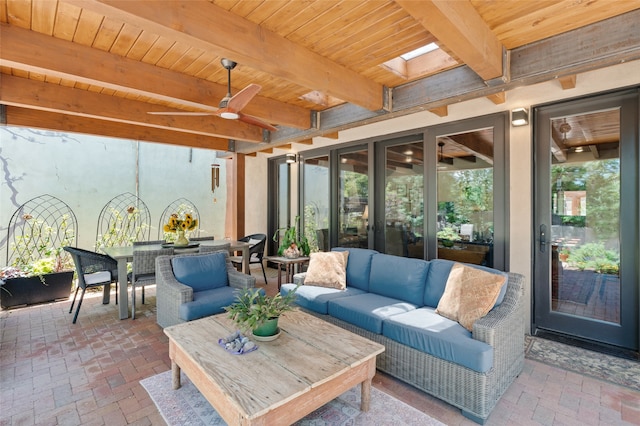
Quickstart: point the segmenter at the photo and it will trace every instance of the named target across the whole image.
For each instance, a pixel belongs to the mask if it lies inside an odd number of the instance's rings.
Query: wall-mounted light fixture
[[[215,189],[219,187],[219,182],[220,168],[219,164],[211,164],[211,186],[212,192],[215,192]]]
[[[528,110],[525,108],[517,108],[511,111],[511,122],[513,126],[520,126],[527,125],[528,123]]]
[[[287,153],[285,157],[286,157],[286,163],[289,164],[296,163],[297,161],[297,155],[294,153]]]

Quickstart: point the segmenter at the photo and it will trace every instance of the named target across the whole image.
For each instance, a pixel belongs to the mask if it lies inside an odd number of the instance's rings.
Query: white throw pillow
[[[305,275],[304,284],[338,289],[343,290],[346,288],[346,268],[349,251],[343,251],[341,252],[326,252],[310,253],[310,259],[309,266]]]

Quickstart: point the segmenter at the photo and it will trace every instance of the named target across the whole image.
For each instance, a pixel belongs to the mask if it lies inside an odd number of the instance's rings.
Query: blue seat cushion
[[[185,321],[190,321],[224,312],[224,307],[228,306],[235,302],[238,290],[232,287],[226,286],[209,290],[193,292],[193,301],[182,303],[179,308],[179,317]]]
[[[354,287],[364,291],[369,291],[369,281],[372,257],[379,252],[374,250],[357,248],[345,248],[337,247],[332,249],[332,251],[348,251],[349,255],[346,270],[346,279],[347,287]]]
[[[389,317],[384,321],[382,334],[395,341],[439,358],[450,361],[481,373],[489,371],[493,365],[493,348],[486,343],[473,339],[470,332],[456,322],[436,314],[433,308],[424,307]]]
[[[405,301],[418,306],[423,306],[424,295],[427,276],[429,269],[429,262],[419,259],[407,258],[384,254],[377,254],[373,256],[371,264],[371,270],[369,282],[369,292],[388,297]]]
[[[296,304],[306,309],[322,314],[328,314],[328,302],[337,298],[365,293],[364,291],[353,287],[348,287],[344,290],[310,285],[301,285],[296,292]],[[281,287],[281,294],[284,295],[296,288],[296,284],[283,284]]]
[[[397,314],[415,310],[417,306],[402,300],[395,299],[371,293],[362,294],[334,299],[328,302],[328,313],[334,317],[377,334],[381,334],[383,321],[389,317]]]
[[[451,269],[456,262],[442,259],[434,259],[429,262],[430,266],[427,278],[427,283],[424,296],[424,305],[430,307],[437,308],[439,302],[445,290],[446,285]],[[502,286],[494,307],[499,306],[503,300],[506,293],[508,281],[508,274],[502,271],[484,266],[464,263],[464,265],[476,268],[488,272],[505,276],[505,282]]]
[[[199,255],[174,257],[171,261],[173,272],[176,279],[181,283],[193,288],[194,292],[203,291],[228,286],[227,266],[226,259],[226,253],[222,252],[216,252]]]

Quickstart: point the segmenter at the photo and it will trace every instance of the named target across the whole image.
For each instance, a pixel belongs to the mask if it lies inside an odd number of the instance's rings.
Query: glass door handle
[[[540,247],[539,245],[540,252],[545,252],[546,250],[546,243],[547,245],[546,236],[546,232],[547,232],[545,224],[541,224],[543,225],[540,225],[539,237],[539,241]]]

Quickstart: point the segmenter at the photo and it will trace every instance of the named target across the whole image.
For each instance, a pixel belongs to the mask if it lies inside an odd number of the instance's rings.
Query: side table
[[[295,270],[308,263],[310,258],[305,256],[303,256],[296,258],[289,258],[277,256],[266,256],[265,259],[269,262],[275,263],[278,267],[278,290],[280,290],[282,282],[282,276],[281,274],[282,270],[281,265],[284,265],[285,269],[285,279],[289,283],[293,282],[293,277]]]

